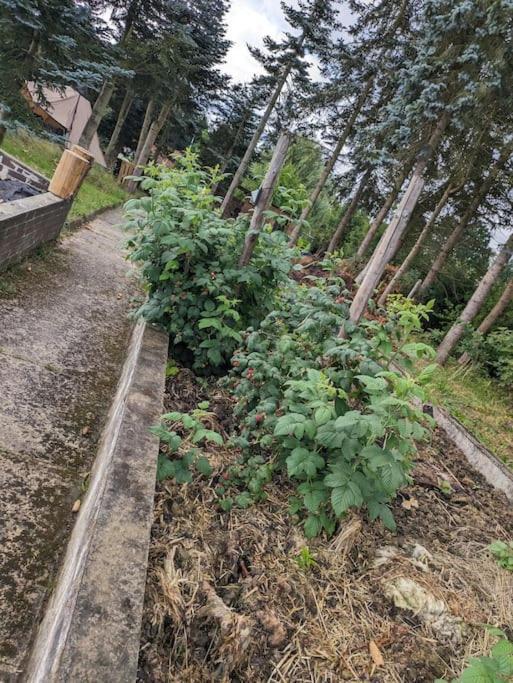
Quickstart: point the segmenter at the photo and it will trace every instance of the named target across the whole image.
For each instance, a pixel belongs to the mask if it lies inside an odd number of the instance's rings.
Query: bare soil
[[[487,653],[493,640],[482,624],[498,625],[513,637],[513,575],[500,568],[486,550],[493,539],[511,540],[513,533],[513,508],[504,496],[492,489],[439,432],[420,447],[411,485],[404,489],[392,506],[398,529],[396,535],[356,513],[342,521],[335,537],[308,542],[286,511],[291,488],[285,478],[270,485],[267,501],[245,510],[219,511],[212,486],[238,455],[235,450],[213,446],[208,454],[214,469],[210,483],[199,477],[186,486],[167,481],[157,487],[138,677],[139,683],[234,681],[239,682],[328,682],[343,681],[432,683],[435,678],[459,676],[468,657]],[[231,429],[230,400],[213,384],[197,380],[189,370],[183,370],[167,384],[166,409],[186,411],[208,398],[220,431]],[[397,597],[398,588],[413,585],[427,604],[409,610]],[[307,545],[314,562],[306,568],[299,555]]]

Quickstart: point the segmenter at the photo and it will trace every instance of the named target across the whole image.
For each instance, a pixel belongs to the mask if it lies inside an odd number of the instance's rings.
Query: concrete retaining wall
[[[0,151],[0,180],[12,179],[20,181],[41,192],[47,192],[50,181],[38,172],[14,157],[1,150]]]
[[[71,203],[57,197],[48,192],[38,195],[0,204],[0,270],[21,259],[40,245],[56,238],[65,222]]]
[[[139,321],[134,330],[130,347],[91,475],[89,486],[70,539],[61,572],[38,634],[24,681],[28,683],[67,683],[71,682],[130,683],[136,679],[148,552],[153,514],[153,504],[159,441],[148,429],[159,421],[162,410],[168,343],[167,335]]]

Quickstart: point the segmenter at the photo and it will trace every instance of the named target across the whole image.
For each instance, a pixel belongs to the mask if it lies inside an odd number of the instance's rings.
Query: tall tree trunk
[[[417,203],[425,183],[424,174],[429,161],[434,151],[438,146],[450,119],[446,111],[440,118],[431,135],[425,149],[422,150],[407,188],[393,218],[390,223],[372,257],[366,274],[350,308],[350,320],[354,323],[358,323],[364,312],[377,284],[380,280],[387,263],[387,256],[390,250],[390,246],[400,240],[406,228]],[[341,337],[345,335],[345,330],[342,326],[340,333]]]
[[[326,253],[329,254],[333,253],[338,247],[342,239],[345,235],[349,227],[351,221],[358,207],[362,195],[368,183],[370,175],[370,169],[367,169],[362,177],[354,195],[348,207],[344,213],[329,243]]]
[[[153,97],[148,101],[142,126],[140,132],[136,149],[134,157],[134,163],[137,165],[145,141],[147,137],[150,126],[153,119],[153,115],[156,103]]]
[[[465,229],[479,207],[488,194],[500,173],[509,159],[513,150],[513,143],[509,143],[503,150],[500,156],[493,165],[488,175],[483,182],[464,213],[444,244],[441,249],[423,281],[418,293],[421,297],[436,280],[449,255],[459,240]]]
[[[352,130],[356,120],[372,88],[374,80],[372,76],[367,82],[357,101],[332,153],[326,164],[316,185],[309,198],[308,204],[304,208],[300,217],[294,229],[291,234],[289,245],[295,246],[302,228],[303,224],[308,218],[325,186],[330,175],[343,149]]]
[[[225,172],[232,157],[235,149],[242,135],[245,126],[248,121],[249,117],[249,111],[244,116],[241,122],[233,139],[232,143],[223,158],[221,164],[219,168],[219,172],[221,175]],[[216,194],[220,183],[218,181],[212,188],[212,193]]]
[[[134,176],[141,176],[143,173],[143,168],[147,163],[151,153],[151,149],[163,127],[168,119],[172,108],[172,101],[166,101],[163,105],[157,119],[153,120],[149,127],[147,135],[139,156],[137,164],[138,164],[133,173]],[[136,181],[132,180],[127,183],[127,187],[128,191],[133,192],[136,186]]]
[[[125,93],[118,115],[117,120],[105,153],[107,166],[111,166],[114,160],[120,134],[126,120],[128,114],[135,98],[132,85],[129,85]]]
[[[114,80],[105,80],[93,106],[91,114],[81,134],[78,144],[86,149],[89,149],[94,136],[97,132],[99,125],[106,113],[110,101],[114,92],[115,88]]]
[[[513,299],[513,276],[508,282],[500,298],[490,312],[479,326],[477,331],[483,336],[487,334],[495,323],[502,315],[510,303]],[[459,364],[465,364],[471,360],[469,354],[465,352],[459,359]]]
[[[269,209],[271,202],[274,189],[285,160],[290,145],[291,137],[289,131],[284,131],[280,136],[276,146],[267,172],[262,184],[259,195],[253,214],[250,226],[246,235],[244,246],[239,262],[239,266],[242,267],[248,264],[250,260],[261,229],[264,217],[264,213]]]
[[[379,305],[384,305],[389,294],[393,291],[397,284],[408,270],[421,249],[442,210],[445,206],[450,196],[454,191],[454,187],[449,181],[446,186],[445,190],[430,217],[421,232],[412,248],[403,262],[385,289],[378,302]]]
[[[107,78],[103,83],[97,98],[93,106],[91,114],[80,137],[78,144],[88,150],[101,122],[107,111],[110,101],[115,90],[115,80],[112,78]],[[126,7],[126,19],[122,34],[117,46],[123,48],[132,34],[133,26],[141,0],[132,0]]]
[[[221,206],[221,215],[225,218],[228,214],[229,208],[235,192],[239,186],[247,170],[254,152],[271,114],[272,113],[292,68],[292,59],[284,69],[269,100],[261,119],[254,133],[247,149],[233,178],[228,191],[225,196]],[[305,38],[304,33],[300,39],[297,47],[294,53],[298,54],[304,42]]]
[[[403,166],[401,171],[396,178],[392,189],[371,225],[357,251],[357,256],[361,258],[365,255],[371,243],[397,198],[400,191],[413,166],[416,155],[412,152]]]
[[[456,322],[447,333],[437,350],[436,360],[441,365],[445,364],[450,354],[461,338],[467,325],[474,319],[485,302],[486,298],[511,258],[511,250],[513,246],[513,232],[512,232],[482,279]]]

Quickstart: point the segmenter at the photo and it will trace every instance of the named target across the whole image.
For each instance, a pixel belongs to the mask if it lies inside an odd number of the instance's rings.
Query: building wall
[[[26,256],[40,245],[56,238],[65,222],[71,203],[70,201],[63,200],[48,192],[39,195],[0,204],[0,270]]]

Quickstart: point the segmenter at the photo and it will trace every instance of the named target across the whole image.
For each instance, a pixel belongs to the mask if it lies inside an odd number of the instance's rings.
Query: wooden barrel
[[[78,190],[82,182],[90,168],[90,163],[82,156],[70,150],[65,150],[62,155],[58,165],[50,182],[49,191],[60,198],[67,199],[73,196]]]

